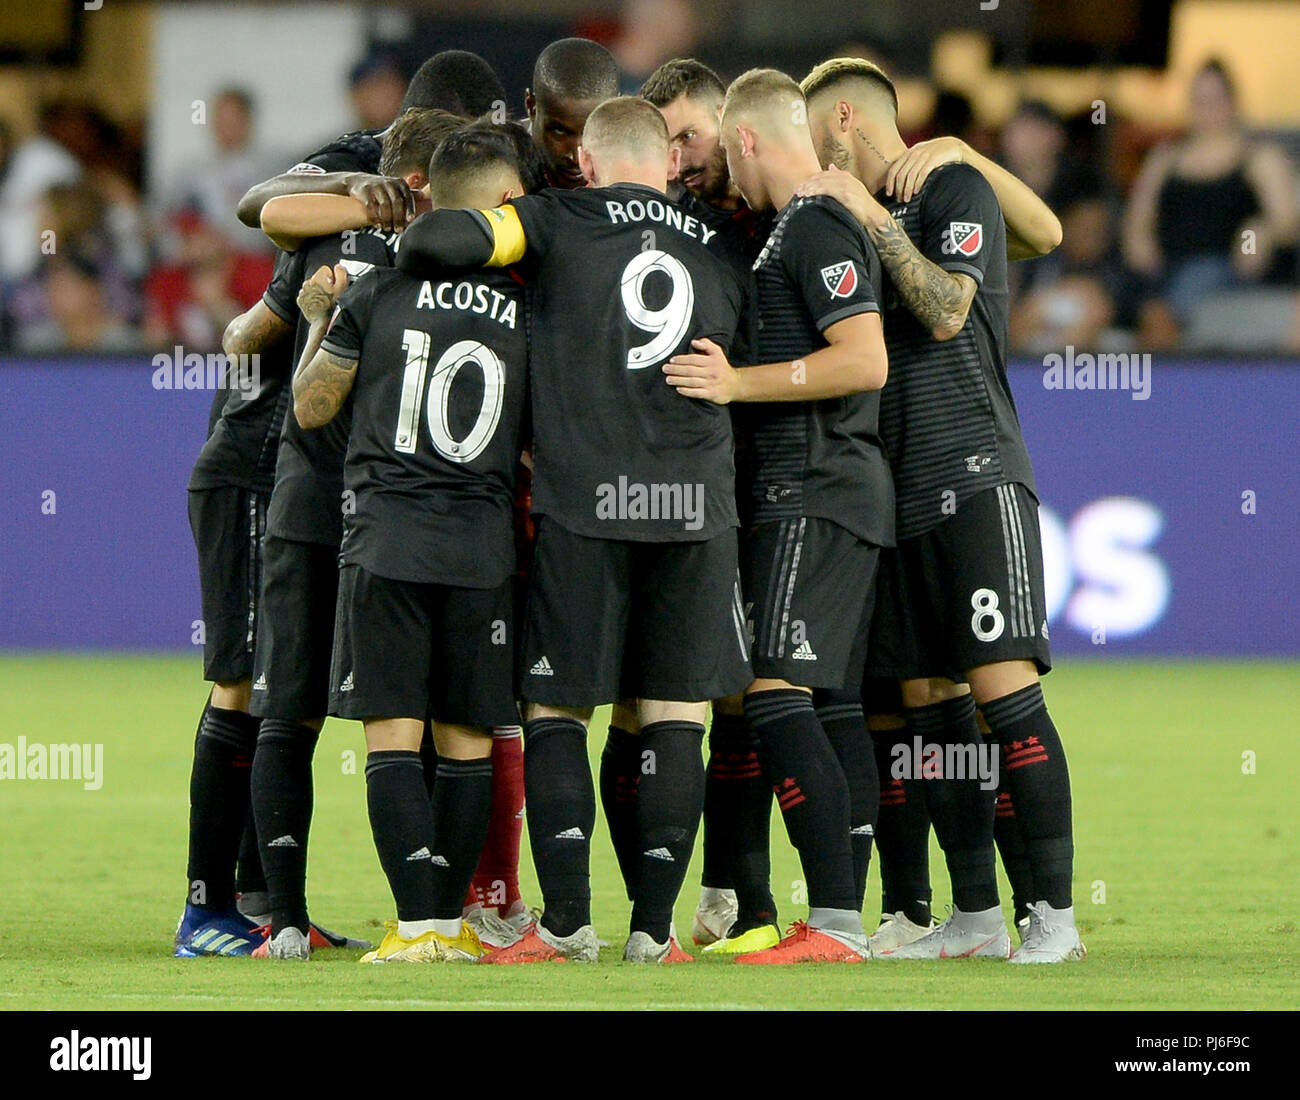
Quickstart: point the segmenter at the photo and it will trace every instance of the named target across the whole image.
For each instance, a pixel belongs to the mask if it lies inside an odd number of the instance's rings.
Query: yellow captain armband
[[[494,250],[486,266],[501,267],[516,263],[524,257],[526,249],[526,240],[524,230],[515,208],[509,204],[489,210],[480,210],[493,234]]]

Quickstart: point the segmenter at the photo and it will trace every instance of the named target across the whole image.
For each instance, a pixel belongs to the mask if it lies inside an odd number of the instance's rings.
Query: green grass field
[[[173,960],[169,943],[183,901],[188,778],[194,726],[206,692],[194,658],[0,656],[0,742],[103,742],[104,782],[96,792],[69,781],[0,781],[0,1005],[6,1009],[231,1008],[910,1008],[1300,1008],[1300,742],[1296,711],[1300,664],[1067,664],[1047,679],[1048,699],[1071,756],[1077,837],[1076,908],[1090,955],[1081,965],[1026,969],[984,961],[749,969],[706,958],[691,966],[648,968],[619,963],[627,910],[603,823],[594,844],[593,890],[596,926],[612,944],[599,965],[495,968],[421,966],[361,968],[352,953],[320,952],[304,967],[230,959]],[[312,914],[331,927],[378,941],[391,906],[366,825],[363,770],[344,771],[345,752],[363,756],[360,725],[331,721],[319,746],[311,890]],[[804,915],[791,901],[799,870],[774,813],[773,886],[784,919]],[[698,887],[699,848],[677,911],[678,927],[688,930]],[[937,847],[931,860],[937,912],[949,898]],[[529,859],[524,856],[525,896],[538,899]],[[867,891],[872,920],[880,886],[874,867]],[[591,738],[593,762],[604,739],[599,714]],[[1243,774],[1243,753],[1254,752],[1255,774]]]

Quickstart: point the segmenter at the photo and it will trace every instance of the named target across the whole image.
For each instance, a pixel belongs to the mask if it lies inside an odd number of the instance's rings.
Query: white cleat
[[[904,912],[899,911],[893,914],[883,914],[880,925],[869,937],[870,949],[874,956],[917,941],[936,929],[932,919],[928,926],[922,926],[911,921]]]
[[[1054,909],[1044,901],[1029,905],[1029,924],[1021,945],[1010,958],[1008,962],[1020,964],[1047,964],[1083,960],[1087,953],[1075,924],[1073,907],[1062,909]]]
[[[1008,959],[1011,954],[1010,938],[999,906],[983,911],[968,914],[954,908],[951,916],[930,933],[913,942],[878,954],[881,959],[912,959],[993,958]]]
[[[641,931],[632,932],[626,943],[623,958],[625,962],[658,964],[694,961],[692,957],[682,950],[676,939],[675,928],[671,926],[668,940],[662,944],[654,941],[648,933]]]
[[[692,941],[698,945],[709,945],[724,939],[738,917],[738,902],[735,890],[704,888],[692,924]]]
[[[498,916],[497,913],[480,905],[475,905],[464,911],[463,921],[472,928],[482,944],[487,947],[498,950],[512,945],[522,939],[522,933],[516,929],[514,925]]]
[[[309,937],[296,928],[289,926],[270,939],[267,945],[267,955],[270,959],[307,961],[311,952]]]

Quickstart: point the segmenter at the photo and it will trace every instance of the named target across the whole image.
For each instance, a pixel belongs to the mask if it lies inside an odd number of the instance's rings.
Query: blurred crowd
[[[975,125],[969,103],[957,93],[938,93],[931,121],[909,139],[953,135],[1001,162],[1047,200],[1063,222],[1064,243],[1047,258],[1013,265],[1012,347],[1034,356],[1067,344],[1103,350],[1218,351],[1300,351],[1300,289],[1296,247],[1300,205],[1295,165],[1283,145],[1249,133],[1238,117],[1231,73],[1210,61],[1192,81],[1184,129],[1118,151],[1108,129],[1089,113],[1064,120],[1043,102],[1025,101],[996,133]],[[41,110],[37,132],[18,140],[0,119],[0,353],[134,353],[173,349],[217,351],[226,322],[258,300],[271,272],[274,252],[261,234],[238,223],[233,210],[247,187],[283,170],[306,151],[265,150],[258,142],[258,112],[274,108],[232,85],[210,99],[210,151],[159,194],[145,193],[143,125],[116,124],[89,102],[56,101]],[[380,52],[360,61],[349,76],[356,128],[382,128],[396,113],[408,77],[398,56]],[[638,70],[661,59],[653,49],[639,62],[635,39],[616,52],[635,90]]]

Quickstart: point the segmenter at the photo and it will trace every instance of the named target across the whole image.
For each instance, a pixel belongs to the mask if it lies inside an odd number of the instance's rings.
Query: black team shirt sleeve
[[[955,164],[939,167],[909,203],[882,200],[919,252],[944,270],[970,276],[979,284],[963,329],[950,341],[936,341],[887,279],[885,330],[891,375],[882,395],[880,425],[894,473],[900,539],[914,537],[947,520],[961,500],[1005,482],[1016,482],[1035,492],[1032,469],[1022,436],[1006,372],[1008,300],[1005,224],[992,188],[973,167]]]
[[[745,448],[740,490],[750,522],[759,523],[808,516],[830,519],[863,540],[878,545],[893,545],[894,533],[892,483],[878,430],[879,394],[878,390],[817,401],[758,403],[734,407]],[[827,346],[823,331],[840,321],[863,313],[880,312],[880,260],[862,229],[839,203],[822,198],[794,199],[779,215],[755,265],[757,300],[756,363],[793,362]]]

